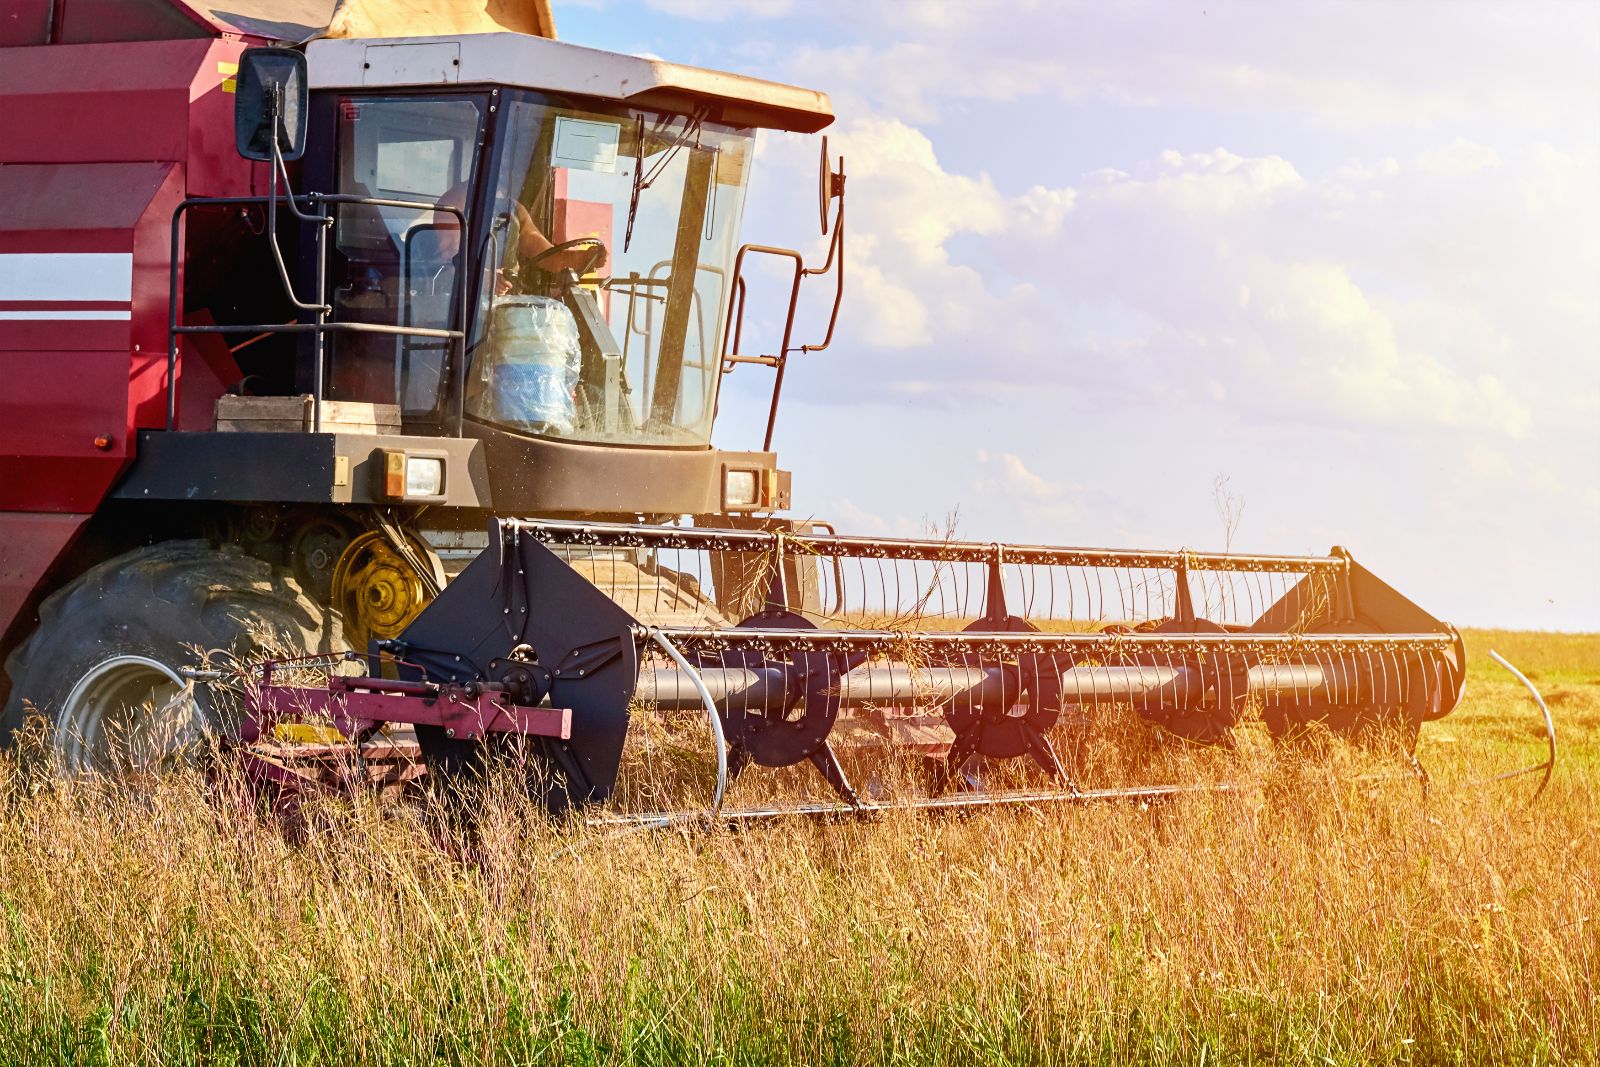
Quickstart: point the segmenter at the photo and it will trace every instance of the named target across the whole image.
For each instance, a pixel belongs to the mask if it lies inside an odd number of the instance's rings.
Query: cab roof
[[[306,46],[311,88],[406,87],[447,84],[489,84],[603,98],[643,107],[685,111],[709,107],[708,119],[728,124],[807,133],[821,130],[833,122],[831,103],[825,93],[756,78],[671,63],[659,59],[614,53],[515,32],[379,39],[315,39]]]
[[[554,40],[555,27],[548,0],[109,0],[63,4],[58,0],[9,0],[10,14],[0,18],[0,47],[169,40],[237,36],[249,42],[305,44],[313,88],[403,87],[444,84],[490,84],[604,98],[643,107],[684,112],[707,110],[708,119],[729,124],[810,133],[833,122],[831,103],[824,93],[760,79],[590,48]]]

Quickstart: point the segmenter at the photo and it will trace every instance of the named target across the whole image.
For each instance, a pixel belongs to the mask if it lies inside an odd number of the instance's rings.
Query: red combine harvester
[[[1455,707],[1464,675],[1460,637],[1349,558],[1129,551],[838,536],[826,524],[784,518],[791,486],[770,445],[788,359],[828,345],[795,340],[795,301],[804,279],[829,274],[835,320],[843,284],[844,177],[823,148],[819,195],[828,257],[812,267],[795,251],[740,243],[741,214],[759,129],[816,133],[833,121],[824,93],[556,42],[545,7],[525,8],[508,32],[482,14],[396,35],[381,4],[332,12],[315,0],[20,0],[0,26],[0,644],[5,659],[4,732],[41,713],[68,773],[169,756],[206,729],[223,729],[258,776],[298,790],[335,750],[372,778],[476,773],[495,752],[517,748],[553,811],[611,796],[630,722],[649,712],[703,715],[716,743],[717,793],[746,766],[814,765],[836,798],[817,809],[868,808],[837,753],[843,737],[921,752],[934,772],[921,802],[957,806],[1047,795],[976,793],[981,768],[1021,757],[1053,797],[1103,796],[1076,780],[1072,733],[1101,708],[1131,709],[1170,734],[1203,742],[1224,739],[1247,712],[1280,734],[1316,721],[1353,736],[1383,729],[1414,745],[1418,725]],[[773,376],[762,448],[734,453],[710,445],[721,380],[736,371]],[[742,350],[747,263],[774,257],[791,276],[782,342],[767,355]],[[306,682],[296,668],[349,654],[365,673]],[[256,663],[243,705],[235,669]]]

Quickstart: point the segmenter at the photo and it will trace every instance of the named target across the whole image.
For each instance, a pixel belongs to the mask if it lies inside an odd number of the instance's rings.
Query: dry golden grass
[[[220,815],[196,775],[112,784],[40,785],[8,766],[0,776],[0,1059],[5,1062],[448,1063],[1587,1063],[1600,1055],[1595,981],[1600,964],[1600,764],[1600,638],[1473,634],[1471,695],[1455,716],[1424,728],[1421,752],[1437,782],[1427,801],[1404,775],[1352,785],[1365,760],[1337,746],[1310,759],[1289,758],[1254,738],[1234,753],[1157,755],[1162,772],[1249,780],[1251,787],[1153,809],[1125,806],[998,813],[959,821],[897,815],[869,825],[785,825],[743,834],[620,834],[546,824],[507,801],[490,813],[481,870],[449,861],[414,814],[331,807],[302,847]],[[1565,758],[1544,799],[1531,806],[1529,781],[1475,789],[1470,781],[1540,755],[1532,705],[1479,659],[1488,640],[1530,666],[1554,695]]]

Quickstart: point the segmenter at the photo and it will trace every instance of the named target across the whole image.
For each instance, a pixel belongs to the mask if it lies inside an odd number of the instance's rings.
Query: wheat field
[[[548,823],[506,800],[486,818],[479,863],[461,864],[439,851],[421,817],[368,804],[328,808],[301,844],[221,810],[194,773],[141,781],[60,783],[33,776],[13,758],[0,771],[0,1061],[9,1063],[472,1064],[1594,1063],[1600,1055],[1600,800],[1600,636],[1471,632],[1468,699],[1453,716],[1424,727],[1419,754],[1433,776],[1428,797],[1393,763],[1373,779],[1369,757],[1334,743],[1286,753],[1248,734],[1236,750],[1165,760],[1162,769],[1198,781],[1230,780],[1242,787],[1153,808],[1130,805],[997,812],[960,820],[898,814],[867,824],[784,824],[748,832],[624,833]],[[1520,687],[1485,657],[1495,646],[1540,684],[1557,719],[1564,753],[1547,793],[1531,804],[1535,778],[1482,786],[1477,780],[1542,758],[1543,728]]]

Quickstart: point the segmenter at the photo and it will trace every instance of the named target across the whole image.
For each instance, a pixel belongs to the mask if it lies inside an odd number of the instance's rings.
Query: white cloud
[[[1321,421],[1470,428],[1493,435],[1524,435],[1531,423],[1528,383],[1505,373],[1521,309],[1507,307],[1462,273],[1472,270],[1525,288],[1536,277],[1546,300],[1565,301],[1567,319],[1591,317],[1592,305],[1573,290],[1581,262],[1531,265],[1515,253],[1520,230],[1509,222],[1490,245],[1462,248],[1462,218],[1481,218],[1508,195],[1509,170],[1531,181],[1528,169],[1483,164],[1488,151],[1468,142],[1446,142],[1422,165],[1352,165],[1314,181],[1281,156],[1245,157],[1222,148],[1198,153],[1166,152],[1129,172],[1105,168],[1085,176],[1075,187],[1036,187],[1008,197],[984,174],[956,174],[943,165],[928,134],[898,120],[874,116],[847,123],[834,140],[850,164],[850,276],[844,320],[852,336],[881,354],[851,368],[864,400],[889,392],[958,404],[964,393],[1088,387],[1124,394],[1180,396],[1259,423]],[[1538,186],[1572,225],[1596,217],[1593,197],[1568,175],[1566,158],[1546,160]],[[799,167],[802,149],[777,143],[767,157],[779,167]],[[1456,192],[1429,204],[1437,181],[1452,182]],[[1439,160],[1457,164],[1441,176]]]
[[[1529,429],[1528,389],[1513,390],[1494,357],[1476,358],[1486,348],[1502,348],[1505,323],[1478,322],[1478,335],[1466,352],[1439,347],[1439,338],[1412,327],[1411,315],[1434,318],[1441,303],[1491,316],[1497,308],[1481,299],[1458,300],[1455,277],[1465,267],[1505,276],[1531,268],[1543,278],[1549,269],[1515,254],[1520,232],[1509,225],[1490,247],[1473,248],[1446,265],[1434,250],[1457,243],[1462,218],[1483,216],[1452,200],[1449,209],[1414,213],[1418,177],[1398,168],[1306,181],[1283,159],[1245,159],[1220,151],[1191,156],[1165,155],[1142,174],[1100,173],[1084,183],[1062,243],[1075,289],[1095,299],[1127,305],[1155,322],[1143,343],[1145,371],[1191,386],[1221,380],[1232,402],[1264,408],[1252,418],[1293,418],[1330,416],[1361,421],[1467,427],[1515,435]],[[1488,209],[1505,192],[1498,180],[1480,183],[1467,198]],[[1574,223],[1595,215],[1592,199],[1570,203]],[[1550,275],[1551,288],[1562,291],[1562,279]]]
[[[950,242],[970,236],[1001,241],[1042,238],[1060,231],[1073,205],[1074,191],[1036,186],[1013,198],[999,193],[987,175],[966,176],[942,168],[927,135],[900,120],[881,117],[854,119],[832,133],[831,143],[848,167],[848,283],[846,310],[854,336],[881,350],[898,351],[927,348],[948,353],[953,345],[984,336],[986,349],[1009,341],[1020,316],[1006,305],[1032,299],[1031,287],[1014,283],[997,292],[983,272],[951,255]],[[763,152],[763,166],[792,173],[814,166],[813,147],[799,139],[771,138]],[[946,376],[938,366],[919,360],[904,365],[896,380],[912,391],[917,378]],[[976,367],[990,358],[972,359],[980,353],[966,353]]]
[[[904,514],[885,515],[880,509],[866,508],[846,496],[823,501],[821,508],[815,516],[832,524],[839,533],[889,537],[912,538],[928,536],[934,524],[927,518],[914,519]]]
[[[1328,128],[1349,130],[1464,120],[1487,115],[1528,123],[1567,122],[1574,94],[1593,94],[1600,81],[1600,36],[1591,4],[1544,4],[1524,9],[1420,0],[1375,11],[1332,6],[1214,3],[1197,5],[1070,3],[1027,0],[987,3],[860,4],[838,1],[807,6],[807,16],[847,26],[852,43],[841,47],[803,46],[792,52],[791,77],[820,84],[915,122],[938,121],[953,102],[1018,101],[1036,97],[1151,107],[1179,106],[1309,115]]]
[[[1458,136],[1450,145],[1426,149],[1417,156],[1416,167],[1421,173],[1439,175],[1459,175],[1501,165],[1501,157],[1494,149]]]
[[[880,514],[862,507],[849,498],[839,498],[828,502],[826,510],[823,514],[843,532],[885,536],[890,534],[892,529],[891,523]]]
[[[982,496],[1003,501],[1028,521],[1059,524],[1078,518],[1080,510],[1074,498],[1081,496],[1081,488],[1069,493],[1066,487],[1029,469],[1021,457],[1011,452],[992,453],[981,448],[976,454],[981,474],[972,484],[973,490]]]
[[[851,170],[847,303],[834,350],[798,361],[784,388],[816,415],[785,440],[791,457],[807,454],[809,435],[860,437],[892,412],[895,445],[868,468],[837,452],[805,482],[897,515],[975,495],[963,517],[989,535],[1198,544],[1213,521],[1206,487],[1219,469],[1249,488],[1258,550],[1315,551],[1342,542],[1430,609],[1462,623],[1595,626],[1600,618],[1600,486],[1600,6],[1579,4],[1518,7],[1413,3],[1373,11],[1351,6],[973,3],[810,5],[803,20],[751,25],[754,72],[829,89],[842,120],[832,133]],[[776,137],[762,157],[761,182],[798,189],[796,217],[809,220],[816,148]],[[814,224],[788,237],[758,190],[750,214],[756,240],[816,241]]]
[[[999,467],[997,471],[975,483],[975,488],[983,492],[1004,492],[1038,500],[1052,500],[1060,497],[1063,491],[1060,484],[1044,478],[1028,469],[1021,458],[1009,452],[992,455],[986,450],[979,450],[976,455],[979,463],[987,467]]]

